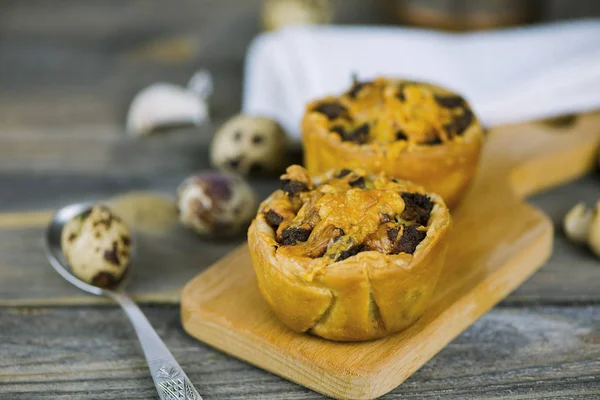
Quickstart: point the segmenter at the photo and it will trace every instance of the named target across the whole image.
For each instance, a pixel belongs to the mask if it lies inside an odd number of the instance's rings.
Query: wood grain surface
[[[484,148],[480,168],[471,188],[459,207],[453,211],[453,222],[446,262],[430,304],[424,315],[414,324],[401,333],[373,341],[358,343],[337,343],[309,335],[292,332],[278,321],[260,294],[247,246],[242,246],[199,275],[187,284],[181,296],[182,324],[189,334],[225,352],[326,395],[341,399],[371,399],[381,396],[399,385],[455,337],[521,284],[549,258],[552,252],[553,228],[551,220],[539,211],[526,204],[522,197],[541,189],[556,185],[581,174],[595,166],[600,137],[600,113],[579,116],[568,128],[530,123],[491,129]]]
[[[514,399],[596,399],[600,396],[600,309],[596,306],[552,307],[548,306],[519,307],[498,306],[448,345],[434,358],[399,387],[381,399],[445,399],[449,400]],[[133,331],[120,309],[100,307],[57,308],[0,308],[2,355],[0,362],[0,400],[29,400],[35,398],[52,400],[91,399],[154,399],[155,390]],[[323,396],[238,360],[198,342],[184,333],[178,320],[176,306],[144,307],[144,311],[205,400],[238,399],[318,400]]]
[[[75,201],[104,200],[133,190],[170,194],[186,175],[208,167],[207,146],[214,128],[239,110],[244,51],[257,31],[260,0],[184,0],[173,3],[156,0],[87,0],[79,3],[69,0],[8,0],[0,3],[0,212],[0,399],[151,399],[156,395],[130,324],[115,306],[80,306],[100,299],[84,295],[64,282],[48,267],[41,250],[42,223],[55,208]],[[599,344],[600,270],[598,260],[586,249],[571,245],[558,227],[563,214],[577,201],[595,202],[600,196],[600,175],[594,173],[565,186],[534,196],[530,201],[553,218],[555,228],[555,252],[545,266],[494,310],[460,336],[385,399],[413,398],[418,399],[599,398]],[[145,312],[206,399],[319,399],[323,396],[211,349],[182,333],[178,306],[145,306]],[[126,109],[134,94],[149,83],[164,81],[184,84],[199,67],[208,67],[214,75],[216,92],[211,101],[213,124],[197,129],[185,129],[139,141],[127,139],[123,131]],[[131,288],[138,300],[155,304],[176,302],[175,289],[242,242],[208,243],[182,232],[183,246],[203,254],[197,265],[181,268],[160,256],[138,267]],[[600,16],[600,3],[586,0],[545,0],[544,20]],[[338,23],[377,23],[380,19],[373,2],[358,0],[334,0]],[[262,197],[272,191],[279,183],[268,179],[251,181]]]

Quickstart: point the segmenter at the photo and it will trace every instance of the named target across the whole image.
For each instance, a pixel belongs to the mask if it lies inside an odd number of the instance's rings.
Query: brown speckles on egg
[[[80,218],[82,222],[86,220],[91,214],[92,213],[92,209],[91,208],[81,213]]]
[[[94,276],[91,283],[95,286],[106,288],[113,288],[117,286],[119,282],[119,279],[117,279],[111,274],[107,272],[100,272]]]
[[[129,238],[130,233],[123,221],[106,207],[97,205],[92,207],[86,214],[86,218],[76,218],[68,222],[63,229],[62,248],[65,258],[75,275],[89,283],[96,281],[102,277],[111,276],[117,279],[122,275],[129,258],[129,247],[122,244],[122,237]]]
[[[131,239],[130,237],[126,235],[122,235],[121,238],[121,240],[124,246],[130,246],[131,244]]]
[[[120,262],[118,254],[118,245],[116,241],[112,241],[112,248],[109,250],[105,250],[103,256],[105,260],[115,265],[120,265]]]
[[[196,198],[197,199],[191,199],[188,204],[188,208],[195,216],[197,218],[203,222],[210,225],[214,223],[211,212],[214,209],[212,201],[208,207],[201,200]]]
[[[241,161],[241,157],[239,158],[231,159],[226,161],[227,164],[231,169],[236,170],[240,164],[242,160]]]
[[[104,207],[102,209],[102,218],[94,221],[93,224],[94,227],[99,227],[97,226],[103,225],[107,230],[110,229],[111,225],[112,225],[113,221],[121,222],[120,218],[110,212],[111,211]]]
[[[243,175],[272,175],[276,173],[280,173],[283,169],[286,157],[286,144],[285,133],[279,124],[274,120],[267,118],[240,114],[229,120],[217,131],[211,144],[210,155],[211,163],[219,169]]]
[[[314,107],[313,111],[324,115],[330,120],[341,118],[349,118],[349,114],[347,108],[341,104],[335,101],[327,101],[319,104]]]
[[[228,200],[231,196],[232,193],[231,188],[231,184],[227,177],[221,174],[215,173],[208,173],[204,175],[204,180],[198,181],[204,190],[207,195],[215,202],[222,200]]]
[[[256,199],[251,187],[240,177],[229,173],[207,172],[187,179],[181,184],[177,192],[177,204],[180,210],[180,221],[186,226],[191,228],[199,234],[217,237],[230,236],[240,233],[253,217],[256,209]]]
[[[256,162],[254,163],[252,163],[249,168],[249,175],[259,175],[263,172],[264,168],[263,167],[260,163]]]
[[[252,138],[252,144],[256,145],[260,145],[261,144],[265,141],[265,137],[259,134],[255,134]]]

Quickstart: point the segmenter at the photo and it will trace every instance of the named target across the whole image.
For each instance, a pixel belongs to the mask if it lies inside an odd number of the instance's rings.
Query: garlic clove
[[[587,241],[590,248],[599,258],[600,256],[600,201],[598,201],[595,207],[587,235]]]
[[[592,218],[593,213],[592,210],[587,208],[584,203],[577,203],[565,216],[563,222],[563,228],[568,238],[575,243],[585,243],[588,237],[588,233]]]
[[[201,98],[206,100],[213,94],[214,88],[212,75],[209,71],[205,69],[201,69],[196,72],[191,78],[187,86],[188,90],[194,93]]]
[[[193,92],[177,85],[166,83],[155,83],[139,92],[132,102],[128,113],[126,129],[129,135],[137,137],[148,135],[157,129],[171,126],[192,125],[198,126],[208,120],[208,108],[205,100],[201,98]]]

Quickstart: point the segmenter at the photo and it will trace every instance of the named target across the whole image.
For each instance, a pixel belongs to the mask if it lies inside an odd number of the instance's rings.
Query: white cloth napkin
[[[482,122],[488,126],[523,121],[600,108],[600,20],[584,20],[486,32],[456,34],[416,29],[392,27],[297,26],[259,35],[250,45],[246,60],[243,100],[243,112],[277,119],[292,136],[299,137],[299,125],[306,102],[325,95],[341,93],[350,86],[352,73],[356,73],[361,81],[382,75],[434,82],[459,92],[469,101]]]

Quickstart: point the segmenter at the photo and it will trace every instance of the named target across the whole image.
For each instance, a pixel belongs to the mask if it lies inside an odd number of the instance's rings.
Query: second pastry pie
[[[450,208],[456,206],[475,174],[483,141],[483,129],[466,101],[458,94],[432,84],[402,80],[379,78],[371,82],[357,82],[345,93],[338,97],[328,97],[309,104],[302,123],[302,135],[306,167],[312,175],[323,173],[334,168],[364,168],[372,172],[384,172],[391,176],[412,181],[442,196]]]

